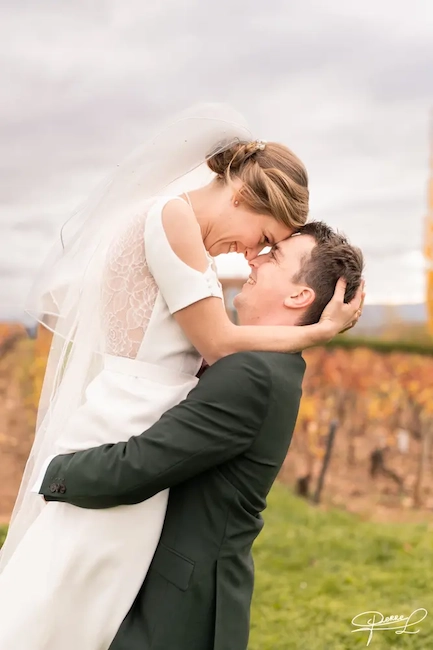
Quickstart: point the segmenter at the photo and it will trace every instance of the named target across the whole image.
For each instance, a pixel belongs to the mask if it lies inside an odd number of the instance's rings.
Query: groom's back
[[[246,452],[171,489],[167,513],[160,542],[143,586],[112,645],[111,650],[246,650],[248,641],[249,614],[253,585],[253,565],[250,547],[263,526],[261,511],[266,507],[266,497],[286,456],[297,415],[305,366],[302,356],[273,353],[247,353],[251,364],[264,368],[271,382],[267,415],[254,442]],[[242,422],[243,414],[240,410],[238,421]],[[236,401],[236,394],[227,398]]]

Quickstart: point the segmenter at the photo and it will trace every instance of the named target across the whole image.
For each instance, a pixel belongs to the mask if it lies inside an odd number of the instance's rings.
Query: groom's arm
[[[57,456],[50,463],[40,491],[48,501],[60,501],[86,508],[105,508],[144,501],[164,489],[178,484],[240,454],[250,446],[266,418],[271,387],[270,371],[264,361],[255,353],[240,353],[223,358],[209,368],[185,400],[167,412],[151,427],[140,435],[116,444],[108,444],[71,454]]]

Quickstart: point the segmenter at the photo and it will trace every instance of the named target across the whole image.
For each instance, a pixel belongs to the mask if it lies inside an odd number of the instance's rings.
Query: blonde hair
[[[229,183],[234,178],[239,178],[243,183],[239,193],[242,199],[249,208],[255,212],[271,215],[279,222],[289,227],[297,229],[304,225],[307,219],[309,207],[308,175],[303,163],[291,150],[281,144],[269,142],[264,145],[258,141],[245,144],[239,143],[234,145],[225,151],[211,156],[207,162],[210,169],[215,172],[220,180]]]

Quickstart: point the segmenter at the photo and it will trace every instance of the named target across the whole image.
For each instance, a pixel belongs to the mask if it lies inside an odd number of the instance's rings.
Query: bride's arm
[[[305,326],[237,326],[231,322],[226,312],[223,301],[217,297],[209,296],[194,302],[183,308],[172,312],[175,318],[191,342],[210,365],[221,358],[236,352],[247,351],[261,351],[294,352],[328,341],[340,331],[346,328],[354,318],[361,299],[360,293],[350,304],[344,304],[345,283],[339,280],[332,303],[330,317],[317,324]],[[206,256],[199,226],[190,207],[181,201],[170,201],[163,209],[162,222],[166,238],[173,252],[181,262],[197,272],[204,273],[208,267],[209,262]],[[155,262],[152,271],[162,293],[172,293],[175,279],[170,277],[167,269],[160,271],[160,261]]]
[[[186,308],[174,314],[174,316],[193,345],[206,360],[210,364],[226,356],[237,352],[252,351],[295,352],[330,340],[336,333],[326,324],[320,324],[304,326],[238,326],[232,323],[228,317],[222,300],[214,297],[210,297],[193,304]]]

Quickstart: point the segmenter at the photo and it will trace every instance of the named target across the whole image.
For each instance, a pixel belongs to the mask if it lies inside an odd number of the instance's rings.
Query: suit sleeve
[[[271,381],[268,367],[256,354],[247,352],[231,355],[222,359],[209,368],[185,400],[165,413],[154,425],[140,435],[116,444],[108,444],[71,454],[56,456],[49,465],[40,490],[47,501],[61,501],[85,508],[105,508],[141,502],[161,491],[185,481],[244,452],[252,444],[266,417],[271,389]]]

